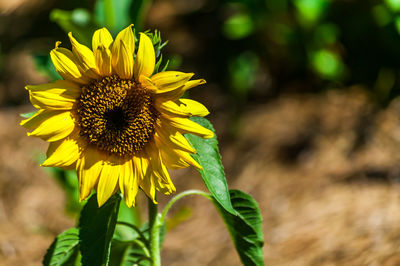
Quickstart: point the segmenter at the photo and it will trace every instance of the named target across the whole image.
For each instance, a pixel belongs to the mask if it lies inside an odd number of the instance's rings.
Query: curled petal
[[[172,116],[186,117],[197,116],[205,116],[209,114],[209,112],[205,106],[198,102],[193,100],[187,99],[181,99],[176,102],[170,100],[168,101],[163,101],[162,97],[155,100],[155,105],[158,110],[162,113]]]
[[[34,107],[39,109],[40,108],[55,110],[68,110],[72,109],[74,104],[79,96],[81,90],[79,86],[72,82],[63,80],[58,80],[53,83],[44,84],[40,85],[29,85],[25,87],[29,92],[31,102]]]
[[[71,134],[75,127],[75,123],[73,118],[71,112],[67,111],[57,111],[45,110],[20,123],[20,124],[29,129],[34,130],[27,135],[29,136],[36,136],[41,138],[46,141],[51,142],[57,141],[67,137]]]
[[[161,94],[173,91],[178,89],[182,89],[186,82],[195,74],[191,73],[186,73],[175,71],[167,71],[161,72],[156,74],[151,77],[151,79],[146,81],[145,86],[150,90],[157,94]],[[141,78],[140,82],[144,82],[146,80],[143,78]]]
[[[160,139],[163,143],[167,144],[175,149],[179,149],[190,153],[196,153],[196,150],[193,148],[182,134],[176,130],[174,130],[166,125],[165,126],[165,122],[164,125],[156,128],[156,133]]]
[[[204,138],[212,138],[215,134],[210,130],[186,118],[174,117],[172,117],[165,115],[163,117],[168,120],[170,125],[174,127],[183,133],[189,133]]]
[[[191,166],[176,154],[167,153],[163,150],[161,150],[161,154],[163,161],[163,162],[166,166],[166,167],[174,169],[182,169]]]
[[[157,202],[155,198],[155,193],[156,189],[153,176],[152,173],[153,170],[150,164],[150,160],[148,156],[141,158],[141,167],[143,174],[143,178],[139,180],[139,183],[140,187],[145,193],[153,202],[153,203],[157,204]]]
[[[190,80],[186,82],[184,86],[179,87],[178,89],[156,95],[156,98],[158,98],[163,101],[173,100],[173,101],[177,100],[182,97],[184,93],[188,90],[192,88],[206,83],[207,82],[203,79],[199,79],[195,80]]]
[[[77,64],[80,71],[83,75],[91,79],[98,79],[99,75],[93,53],[89,48],[84,45],[81,44],[73,37],[71,32],[67,35],[69,36],[72,47],[73,54],[74,54],[77,60]]]
[[[53,63],[57,71],[65,80],[69,80],[81,84],[88,84],[90,80],[82,75],[78,67],[76,60],[77,60],[74,55],[70,50],[63,48],[58,47],[61,42],[57,42],[55,48],[50,52],[50,56]]]
[[[179,101],[180,105],[179,105],[181,109],[182,109],[191,116],[199,116],[203,117],[208,115],[209,113],[208,109],[202,104],[196,101],[189,99],[180,99]]]
[[[179,164],[180,160],[182,160],[187,163],[192,165],[201,170],[203,169],[202,166],[195,161],[188,152],[182,150],[171,145],[172,143],[160,138],[155,137],[156,143],[158,149],[163,151],[163,154],[165,158],[166,156],[168,162],[175,162]]]
[[[186,109],[182,108],[174,102],[172,101],[158,101],[156,98],[155,105],[155,106],[160,113],[165,113],[165,114],[173,116],[188,117],[190,116],[190,112],[189,114]]]
[[[153,145],[151,146],[153,146],[149,151],[151,156],[150,159],[150,165],[156,189],[161,192],[168,195],[175,192],[177,190],[176,189],[170,178],[170,176],[162,160],[161,153],[160,155],[160,150],[158,149]]]

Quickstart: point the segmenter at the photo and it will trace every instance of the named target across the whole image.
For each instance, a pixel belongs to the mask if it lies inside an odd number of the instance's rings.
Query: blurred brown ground
[[[241,120],[242,130],[235,141],[227,141],[226,120],[223,113],[215,114],[212,119],[218,131],[223,158],[230,188],[237,188],[253,195],[259,203],[264,221],[263,226],[265,237],[265,259],[268,265],[400,265],[400,188],[399,184],[400,138],[400,99],[395,101],[385,110],[376,112],[363,91],[358,88],[350,88],[346,91],[329,91],[320,95],[285,95],[269,103],[248,108]],[[37,139],[25,137],[25,129],[18,126],[18,113],[28,108],[6,108],[0,111],[0,256],[1,265],[38,265],[46,249],[56,234],[73,225],[74,221],[64,214],[64,201],[63,193],[53,180],[33,159],[39,153],[45,151],[45,143]],[[211,204],[205,199],[194,197],[181,202],[181,206],[192,207],[192,216],[168,233],[162,254],[165,265],[241,265],[224,225]],[[172,173],[177,190],[204,188],[199,174],[192,170],[182,170]],[[205,87],[199,90],[209,90]]]
[[[218,93],[213,84],[208,84],[194,91],[194,97],[207,105],[212,113],[211,119],[216,127],[221,145],[221,150],[230,188],[240,189],[252,195],[259,203],[264,221],[263,226],[265,238],[265,260],[267,265],[400,265],[400,99],[395,99],[387,108],[380,110],[372,104],[363,88],[355,87],[315,94],[285,94],[274,100],[247,107],[238,123],[240,130],[234,138],[229,132],[227,100]],[[18,113],[31,111],[30,105],[0,107],[0,265],[39,265],[48,246],[57,234],[76,223],[64,213],[65,199],[63,192],[49,174],[39,167],[35,158],[45,152],[47,145],[41,140],[27,137],[25,130],[18,125],[20,120]],[[182,201],[172,212],[183,206],[192,208],[192,215],[168,233],[162,254],[164,265],[241,265],[224,224],[211,204],[202,198],[193,197]],[[45,79],[35,73],[31,60],[23,50],[20,54],[16,48],[4,61],[4,78],[0,86],[0,102],[11,101],[18,104],[27,95],[23,88],[26,83],[41,83]],[[160,1],[161,5],[151,11],[150,25],[163,25],[164,29],[158,26],[171,41],[168,49],[179,54],[188,55],[197,49],[184,27],[176,30],[170,27],[175,14],[186,10],[173,8],[165,1]],[[187,189],[204,189],[200,176],[194,169],[172,172],[178,192]],[[30,1],[15,1],[15,5],[2,6],[8,1],[1,1],[0,10],[17,13],[17,4]],[[168,198],[161,195],[161,208]],[[195,5],[197,1],[188,1],[187,8]],[[13,17],[12,23],[17,25],[18,17]],[[0,32],[8,30],[0,26]]]

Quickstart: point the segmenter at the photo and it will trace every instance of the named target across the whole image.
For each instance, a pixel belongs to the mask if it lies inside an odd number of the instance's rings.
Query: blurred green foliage
[[[319,91],[333,87],[338,88],[356,84],[363,85],[372,92],[373,99],[384,105],[399,93],[400,43],[400,1],[396,0],[342,1],[322,0],[224,0],[206,12],[200,9],[197,13],[189,14],[182,23],[192,21],[188,16],[204,17],[204,21],[196,22],[210,30],[216,25],[220,25],[220,35],[214,33],[211,40],[204,41],[206,53],[200,56],[213,60],[214,68],[206,70],[211,72],[232,99],[233,106],[240,110],[245,102],[273,97],[286,90],[293,91]],[[386,83],[385,90],[379,87],[382,82],[382,68],[385,74],[389,69],[393,74]],[[217,18],[209,21],[212,16]]]

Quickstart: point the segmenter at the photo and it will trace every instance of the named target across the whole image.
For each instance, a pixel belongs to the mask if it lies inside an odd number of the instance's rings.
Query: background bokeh
[[[196,73],[196,78],[206,78],[207,84],[191,91],[191,96],[205,104],[211,111],[210,118],[217,130],[229,186],[253,195],[259,203],[264,221],[265,259],[267,265],[400,265],[400,99],[400,0],[122,0],[118,1],[100,0],[13,0],[0,0],[0,265],[37,265],[55,236],[75,223],[77,212],[81,205],[77,202],[75,177],[73,173],[39,167],[47,145],[39,140],[26,137],[26,131],[17,124],[21,119],[18,114],[32,111],[24,85],[43,83],[58,77],[47,56],[57,40],[62,41],[64,47],[70,47],[66,33],[70,31],[83,43],[90,44],[90,37],[94,30],[106,24],[114,34],[132,22],[138,30],[159,29],[163,40],[170,40],[163,50],[164,63],[169,59],[169,68]],[[165,265],[241,265],[223,223],[207,200],[194,197],[180,203],[173,211],[162,256]],[[178,191],[191,188],[205,189],[200,177],[192,168],[171,173]],[[104,8],[108,2],[115,2],[113,11]],[[161,206],[169,198],[161,196]]]

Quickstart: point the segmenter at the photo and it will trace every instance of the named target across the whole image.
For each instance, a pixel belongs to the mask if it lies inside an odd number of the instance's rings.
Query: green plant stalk
[[[162,224],[163,224],[164,221],[169,210],[173,205],[176,202],[180,199],[186,196],[193,195],[199,195],[204,197],[210,200],[212,200],[212,198],[209,193],[204,192],[199,190],[187,190],[177,195],[171,199],[165,207],[159,219],[159,223]]]
[[[160,219],[158,212],[158,208],[156,204],[154,204],[152,200],[148,198],[149,223],[150,234],[150,253],[152,260],[152,265],[155,266],[161,266],[160,249],[160,238],[159,240],[160,230],[161,226]]]

